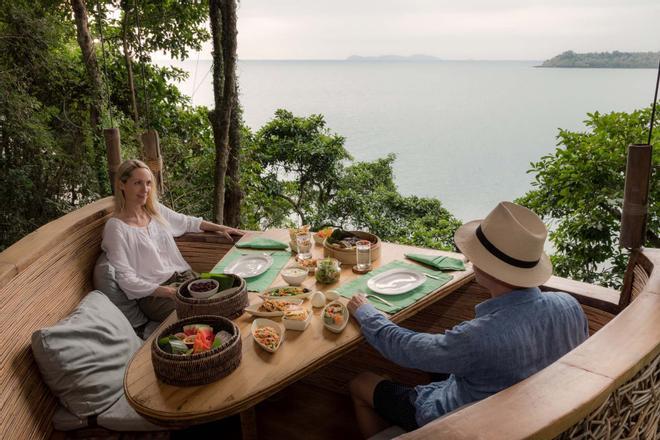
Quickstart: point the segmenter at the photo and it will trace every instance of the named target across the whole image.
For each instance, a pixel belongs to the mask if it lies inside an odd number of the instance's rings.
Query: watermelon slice
[[[183,327],[183,331],[186,336],[195,335],[198,331],[198,329],[203,328],[207,328],[211,330],[212,332],[212,327],[206,324],[191,324]]]

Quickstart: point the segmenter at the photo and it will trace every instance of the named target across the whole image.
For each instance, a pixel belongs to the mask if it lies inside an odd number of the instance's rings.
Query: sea
[[[437,61],[427,62],[347,61],[267,61],[245,60],[238,63],[240,97],[246,123],[254,132],[274,117],[275,109],[286,109],[300,116],[323,114],[329,129],[345,138],[345,146],[356,161],[371,161],[391,153],[396,155],[394,166],[396,184],[401,194],[438,198],[453,215],[464,221],[483,217],[501,200],[513,200],[533,188],[534,175],[529,173],[530,163],[556,151],[558,130],[586,131],[584,120],[593,112],[630,111],[648,106],[652,102],[656,76],[655,69],[581,69],[537,68],[541,61]],[[181,62],[163,61],[159,64],[176,66],[188,72],[188,79],[177,84],[181,91],[191,97],[192,104],[213,107],[211,61],[191,59]]]

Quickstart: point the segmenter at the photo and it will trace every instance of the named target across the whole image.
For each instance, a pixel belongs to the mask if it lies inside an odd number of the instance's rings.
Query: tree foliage
[[[626,163],[626,149],[629,144],[644,142],[648,137],[650,108],[629,113],[615,112],[607,114],[594,113],[587,116],[585,133],[560,130],[558,137],[559,148],[532,165],[530,173],[535,173],[534,188],[518,201],[544,217],[551,225],[550,237],[554,250],[552,259],[556,275],[614,287],[620,287],[627,260],[627,253],[618,247]],[[656,202],[649,205],[647,236],[647,244],[659,248],[658,233],[660,229],[660,205]],[[656,177],[651,182],[649,197],[651,201],[660,200],[660,185]],[[660,155],[656,147],[653,157],[655,167],[659,164]],[[660,139],[656,128],[652,144]]]
[[[392,167],[395,159],[394,154],[371,162],[354,162],[344,147],[344,138],[330,131],[321,115],[299,117],[286,110],[277,110],[274,118],[258,131],[249,145],[247,163],[250,168],[244,174],[249,188],[245,212],[250,226],[257,228],[289,225],[295,223],[310,223],[314,229],[327,224],[344,228],[369,230],[385,240],[444,249],[453,249],[453,233],[460,224],[441,204],[437,199],[403,196],[397,192]]]

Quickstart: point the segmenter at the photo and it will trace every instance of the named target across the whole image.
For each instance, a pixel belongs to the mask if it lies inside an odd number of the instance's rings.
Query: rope
[[[145,118],[146,126],[149,127],[150,125],[149,120],[149,116],[148,97],[147,92],[146,77],[144,68],[143,51],[141,37],[141,29],[139,17],[138,4],[138,0],[135,0],[134,2],[137,33],[138,41],[138,45],[140,60],[141,73],[143,88],[143,102],[145,109]]]
[[[647,144],[651,144],[652,133],[653,129],[655,114],[656,107],[658,96],[658,88],[660,84],[660,62],[659,60],[658,69],[658,73],[657,77],[654,97],[652,109],[652,113],[650,122],[650,126],[648,140]]]
[[[107,110],[109,114],[110,122],[111,127],[114,127],[113,118],[112,107],[110,103],[111,98],[110,93],[108,82],[107,63],[105,47],[105,40],[103,34],[101,19],[101,12],[100,1],[97,1],[97,15],[96,19],[99,33],[101,41],[102,55],[103,64],[104,70],[104,80],[106,92],[106,104]]]

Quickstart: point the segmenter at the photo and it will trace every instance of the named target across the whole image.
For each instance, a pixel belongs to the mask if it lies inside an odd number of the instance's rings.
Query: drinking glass
[[[310,259],[312,256],[311,252],[312,242],[312,236],[310,232],[303,232],[296,234],[296,243],[298,251],[298,257],[303,260]]]
[[[372,243],[367,240],[361,240],[356,243],[356,268],[361,271],[368,270],[371,265],[371,247]]]

